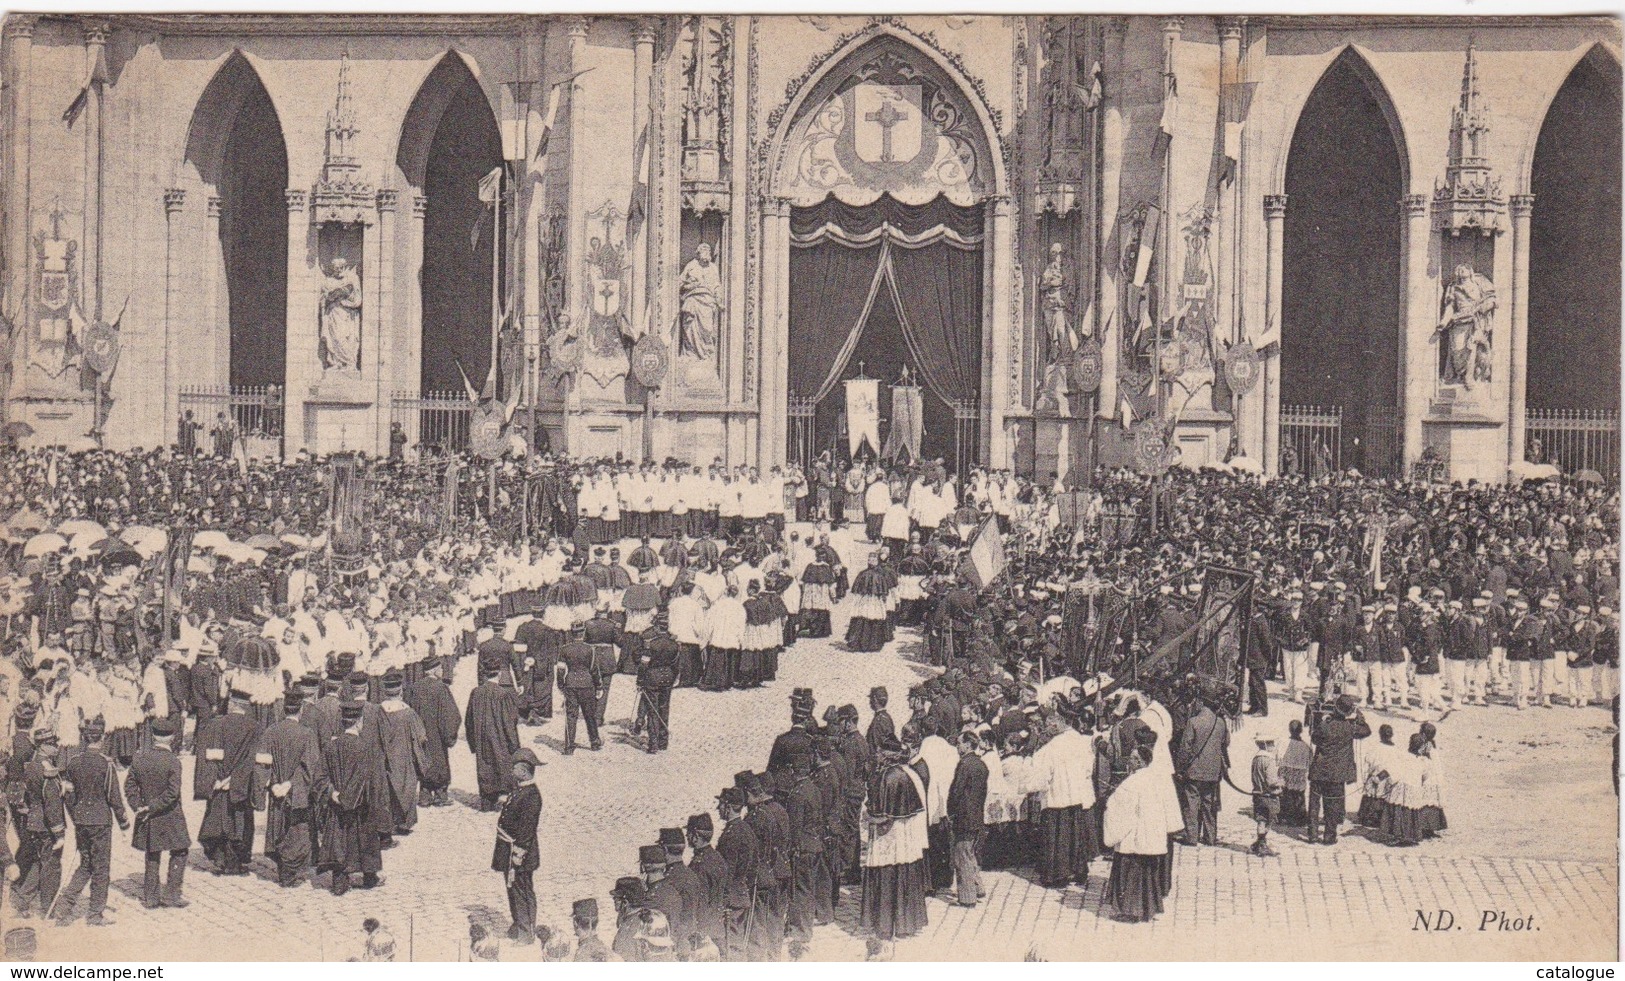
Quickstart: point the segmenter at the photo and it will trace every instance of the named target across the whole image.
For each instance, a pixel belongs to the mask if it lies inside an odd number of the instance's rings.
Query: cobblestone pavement
[[[1276,835],[1280,858],[1257,859],[1242,850],[1253,834],[1246,798],[1225,790],[1220,846],[1180,851],[1167,913],[1150,925],[1117,923],[1100,903],[1108,864],[1096,863],[1087,887],[1046,891],[1019,873],[987,873],[987,899],[968,911],[933,898],[927,931],[897,945],[897,959],[1412,959],[1612,959],[1618,956],[1618,863],[1601,848],[1566,849],[1560,833],[1546,835],[1551,846],[1521,854],[1474,854],[1470,830],[1412,849],[1390,849],[1350,834],[1331,850]],[[113,927],[49,926],[38,921],[41,960],[343,960],[358,951],[362,917],[378,916],[394,934],[402,957],[446,961],[464,956],[470,919],[505,931],[508,914],[500,877],[488,870],[496,817],[469,808],[474,780],[471,756],[463,748],[453,751],[455,807],[422,810],[418,829],[385,854],[385,886],[335,899],[321,888],[278,889],[263,857],[248,878],[213,877],[195,848],[186,910],[144,911],[138,902],[140,859],[120,834],[114,847]],[[773,737],[787,726],[789,689],[810,685],[822,704],[852,702],[867,712],[864,695],[877,682],[893,691],[895,718],[906,714],[902,691],[930,671],[913,658],[915,643],[907,634],[884,653],[856,655],[833,643],[803,641],[784,657],[777,683],[756,691],[715,694],[679,690],[673,700],[674,735],[670,753],[648,756],[627,733],[635,694],[629,678],[615,680],[605,750],[562,757],[562,709],[548,726],[521,730],[547,763],[538,776],[545,803],[537,887],[542,921],[566,929],[571,900],[596,895],[608,921],[608,888],[617,875],[635,873],[637,845],[654,842],[656,830],[711,808],[714,794],[740,769],[761,767]],[[810,955],[821,960],[864,957],[854,894],[841,903],[837,923],[817,931]],[[1616,807],[1608,788],[1605,741],[1596,738],[1575,749],[1596,765],[1592,808]],[[1453,823],[1470,826],[1483,802],[1462,786],[1448,804]],[[1479,928],[1485,910],[1532,918],[1523,932]],[[1438,909],[1454,914],[1454,928],[1433,933],[1415,929],[1419,910],[1436,919]],[[1245,728],[1233,744],[1237,783],[1245,781],[1251,745]],[[1564,817],[1501,807],[1507,818],[1537,825]],[[535,959],[533,947],[503,949],[506,959]],[[470,683],[465,663],[455,685],[461,703]],[[1527,785],[1528,799],[1537,799],[1538,783]],[[201,810],[189,803],[194,828]]]

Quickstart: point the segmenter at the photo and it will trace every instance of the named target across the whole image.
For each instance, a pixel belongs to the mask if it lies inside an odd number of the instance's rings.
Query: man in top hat
[[[689,899],[669,876],[666,848],[657,844],[641,846],[638,854],[639,868],[647,894],[647,907],[664,915],[678,955],[685,956],[689,948],[688,939],[694,928],[693,915],[688,905]],[[679,859],[678,867],[682,867]]]
[[[194,772],[194,799],[208,802],[198,838],[218,875],[246,875],[251,856],[255,821],[252,794],[260,727],[249,711],[249,695],[239,690],[232,690],[227,714],[207,720],[200,727],[195,743],[197,761]]]
[[[529,747],[521,747],[512,756],[513,789],[504,800],[497,824],[497,836],[492,859],[492,870],[504,874],[511,919],[507,937],[521,944],[534,942],[537,910],[533,878],[535,870],[539,867],[538,829],[543,803],[539,789],[535,785],[535,773],[541,762]]]
[[[465,739],[476,761],[480,811],[496,811],[498,798],[511,787],[513,754],[519,749],[518,723],[519,697],[511,688],[500,683],[500,665],[482,662],[479,666],[480,683],[470,694],[464,721]]]
[[[698,900],[695,907],[696,931],[711,939],[721,952],[725,947],[723,920],[727,890],[730,879],[728,864],[712,844],[714,825],[710,814],[696,814],[689,817],[686,826],[686,840],[692,854],[687,868],[699,887]]]
[[[87,924],[93,926],[111,925],[113,921],[105,916],[111,869],[111,825],[115,819],[122,830],[129,827],[124,801],[119,792],[115,764],[103,751],[106,732],[102,718],[98,716],[85,722],[81,729],[81,745],[78,752],[62,771],[63,783],[67,791],[68,814],[72,818],[79,861],[75,871],[57,901],[61,906],[59,922],[70,920],[72,907],[88,883],[90,888]]]
[[[324,809],[319,868],[332,872],[331,893],[342,896],[352,887],[351,876],[359,871],[363,876],[363,889],[381,885],[382,856],[375,808],[388,809],[386,782],[378,777],[383,768],[375,738],[362,738],[364,702],[352,698],[341,703],[342,732],[323,747],[323,765],[326,773],[327,805]]]
[[[1344,816],[1346,786],[1357,778],[1358,772],[1354,741],[1371,736],[1371,727],[1357,710],[1353,698],[1346,694],[1338,696],[1331,710],[1318,715],[1310,732],[1315,751],[1309,769],[1308,841],[1334,845]],[[1323,832],[1323,837],[1317,837],[1317,829]]]
[[[592,898],[576,900],[572,906],[572,925],[576,941],[576,948],[572,958],[573,962],[608,962],[616,957],[598,935],[599,914],[597,900]]]
[[[419,804],[423,806],[446,806],[449,802],[447,793],[451,776],[448,751],[456,745],[461,730],[462,718],[448,684],[444,680],[443,658],[438,654],[431,654],[422,661],[422,675],[404,690],[403,699],[417,714],[425,732],[421,762]],[[551,691],[551,672],[544,679],[543,685]]]
[[[136,751],[124,782],[124,795],[133,813],[132,847],[144,853],[145,862],[142,901],[144,907],[152,909],[164,906],[183,908],[190,904],[183,895],[185,869],[192,841],[187,825],[182,802],[182,766],[172,747],[178,738],[177,723],[172,717],[160,717],[151,722],[152,748]],[[165,852],[169,855],[167,883],[160,885],[160,865]],[[308,738],[314,747],[314,736],[306,732]],[[309,842],[307,833],[304,844],[307,851]]]
[[[748,797],[737,783],[718,794],[718,814],[724,824],[715,849],[727,874],[721,914],[722,940],[718,945],[725,960],[740,961],[750,959],[750,939],[757,917],[769,915],[758,899],[757,880],[761,869],[760,854],[763,844],[753,825],[745,820],[744,813]]]
[[[12,900],[19,918],[27,919],[36,907],[42,915],[48,916],[61,882],[61,861],[66,832],[66,816],[61,772],[57,765],[59,749],[57,734],[47,727],[34,730],[32,741],[34,748],[23,770],[23,819],[17,827],[22,844],[17,853],[18,877]]]
[[[261,733],[256,759],[269,770],[257,784],[264,789],[257,794],[256,807],[266,812],[264,839],[265,854],[276,863],[278,884],[285,889],[301,884],[313,857],[312,836],[313,809],[322,775],[321,749],[315,732],[299,722],[303,707],[303,695],[297,690],[288,693],[283,700],[284,717]]]

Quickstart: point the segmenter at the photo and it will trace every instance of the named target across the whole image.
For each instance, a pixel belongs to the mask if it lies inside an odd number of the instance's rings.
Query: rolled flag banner
[[[917,461],[923,430],[923,406],[921,389],[917,386],[898,385],[891,388],[892,403],[891,424],[881,456],[889,460],[897,460],[905,453],[907,462]]]
[[[857,378],[845,381],[848,427],[849,454],[855,458],[862,443],[867,440],[872,453],[878,453],[881,446],[879,434],[878,395],[879,379]]]

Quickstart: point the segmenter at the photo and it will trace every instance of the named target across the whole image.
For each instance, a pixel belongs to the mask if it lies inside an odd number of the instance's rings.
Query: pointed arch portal
[[[286,366],[286,314],[288,227],[284,194],[288,184],[287,154],[279,118],[258,73],[240,52],[234,52],[211,81],[195,109],[185,157],[206,185],[211,185],[220,199],[219,237],[224,274],[229,342],[229,381],[232,386],[284,385]]]
[[[1402,136],[1396,133],[1392,108],[1369,66],[1353,49],[1345,49],[1322,76],[1302,110],[1290,145],[1284,182],[1287,198],[1282,281],[1281,404],[1342,411],[1341,443],[1325,447],[1336,464],[1378,474],[1391,470],[1399,377],[1402,305],[1400,200],[1405,188]],[[1280,444],[1296,453],[1300,468],[1309,466],[1319,436],[1293,432],[1284,424]]]
[[[493,263],[492,244],[496,231],[477,192],[480,179],[502,163],[500,133],[486,94],[460,54],[449,51],[425,79],[406,116],[396,162],[411,185],[426,198],[420,279],[422,322],[420,382],[422,392],[462,392],[461,367],[477,386],[490,368]]]
[[[1552,101],[1536,142],[1530,188],[1535,200],[1531,216],[1527,358],[1527,404],[1530,409],[1620,410],[1621,338],[1621,65],[1598,45],[1578,62]]]

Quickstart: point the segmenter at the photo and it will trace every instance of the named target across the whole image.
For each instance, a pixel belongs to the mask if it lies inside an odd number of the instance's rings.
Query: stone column
[[[400,193],[391,188],[381,188],[376,193],[378,217],[374,239],[377,244],[376,257],[370,264],[377,289],[372,292],[377,311],[373,319],[376,326],[374,367],[375,375],[375,453],[387,454],[392,391],[395,386],[393,369],[397,334],[395,327],[394,263],[395,251],[395,218]]]
[[[7,253],[11,258],[7,291],[12,309],[17,312],[27,311],[31,292],[32,251],[29,245],[32,238],[30,184],[31,119],[30,111],[32,42],[37,17],[14,14],[6,17],[7,61],[11,68],[9,83],[10,139],[8,161],[10,172],[7,182]],[[34,318],[26,315],[21,325],[25,340],[16,350],[16,364],[25,364],[32,341]],[[21,382],[23,373],[17,370],[13,376],[13,385]]]
[[[1423,421],[1429,410],[1436,373],[1435,349],[1431,343],[1438,314],[1436,293],[1428,273],[1430,229],[1427,194],[1408,194],[1401,201],[1404,217],[1405,318],[1401,344],[1403,432],[1403,467],[1406,474],[1423,449]]]
[[[1534,202],[1534,194],[1511,195],[1510,208],[1512,223],[1512,283],[1511,330],[1509,382],[1508,465],[1522,462],[1526,456],[1528,303],[1531,219]]]
[[[787,313],[788,301],[787,286],[790,243],[790,205],[785,198],[767,197],[763,201],[762,267],[761,282],[762,300],[758,350],[758,435],[757,466],[763,469],[783,461],[786,454],[788,400]]]
[[[226,292],[226,273],[221,242],[222,198],[212,193],[206,200],[204,239],[200,253],[207,257],[208,272],[205,322],[201,325],[193,325],[190,329],[201,349],[208,349],[212,372],[209,380],[213,384],[228,384],[230,376],[230,330],[229,317],[223,319],[220,314]],[[206,337],[198,336],[199,329],[208,332]]]
[[[1266,231],[1266,330],[1273,330],[1279,337],[1282,331],[1282,295],[1284,244],[1284,222],[1288,199],[1284,193],[1264,196]],[[1278,340],[1275,352],[1264,359],[1262,400],[1264,413],[1263,458],[1261,462],[1267,473],[1274,474],[1279,469],[1281,388],[1280,345]]]
[[[1128,25],[1126,17],[1113,17],[1107,29],[1106,83],[1103,87],[1102,151],[1099,157],[1102,166],[1101,189],[1101,220],[1109,235],[1121,241],[1119,208],[1124,139],[1123,88],[1128,73],[1124,58],[1124,40]],[[1115,419],[1118,409],[1118,378],[1120,349],[1125,328],[1118,313],[1121,291],[1121,262],[1108,237],[1100,252],[1100,270],[1101,280],[1099,324],[1111,326],[1101,332],[1103,361],[1098,414]]]
[[[179,412],[177,382],[179,363],[183,351],[182,346],[175,343],[179,333],[176,321],[183,302],[183,285],[177,270],[183,248],[182,214],[186,192],[178,187],[165,190],[163,197],[166,217],[166,236],[163,344],[163,401],[162,414],[165,445],[172,444],[178,437],[177,421]]]
[[[1217,265],[1217,287],[1214,306],[1219,322],[1220,336],[1235,344],[1242,339],[1239,335],[1238,298],[1240,294],[1239,261],[1241,181],[1238,173],[1227,188],[1221,188],[1214,243]],[[1240,82],[1241,44],[1246,17],[1220,17],[1218,21],[1220,63],[1219,126],[1220,152],[1222,156],[1227,123],[1225,118],[1226,86],[1234,86]],[[1240,167],[1240,150],[1237,146],[1237,171]],[[1215,409],[1223,411],[1226,406],[1214,405]]]
[[[86,27],[84,34],[86,75],[89,80],[86,101],[80,113],[79,124],[82,128],[84,161],[81,259],[82,299],[85,314],[94,322],[103,317],[102,205],[102,88],[98,66],[104,61],[108,25],[95,22]]]
[[[1177,308],[1179,290],[1177,286],[1181,264],[1176,247],[1177,213],[1181,208],[1176,177],[1180,172],[1175,160],[1185,142],[1176,138],[1169,143],[1164,160],[1155,162],[1162,170],[1160,230],[1157,245],[1159,256],[1161,309],[1158,316],[1165,317]],[[1177,77],[1179,44],[1183,29],[1183,17],[1173,16],[1162,20],[1164,73]],[[1159,92],[1158,112],[1167,98],[1166,83],[1159,79]],[[1180,127],[1176,118],[1174,125],[1176,130]]]
[[[1004,418],[1010,404],[1013,375],[1011,360],[1014,356],[1010,297],[1013,285],[1016,242],[1012,202],[1002,196],[991,202],[985,248],[991,259],[991,289],[988,294],[991,308],[986,320],[991,336],[984,345],[987,368],[980,406],[982,421],[980,437],[983,461],[995,469],[1011,467],[1008,435],[1005,431]]]
[[[633,142],[630,153],[635,168],[640,162],[645,169],[642,175],[633,173],[634,185],[641,179],[648,181],[654,171],[653,160],[656,149],[650,124],[650,88],[656,30],[654,22],[640,17],[633,26],[632,132]],[[648,306],[652,299],[648,294],[651,287],[649,244],[653,237],[650,233],[654,216],[647,214],[648,205],[645,201],[646,215],[639,231],[643,241],[628,241],[632,264],[631,320],[633,334],[640,334],[646,326]],[[637,146],[640,140],[645,142],[641,162]]]
[[[423,261],[424,235],[427,201],[425,195],[413,195],[410,236],[407,253],[407,294],[406,299],[407,321],[404,327],[404,364],[400,365],[402,389],[414,394],[421,394],[422,316],[421,272]]]
[[[288,226],[288,245],[286,279],[285,386],[284,452],[291,455],[306,446],[305,400],[310,393],[310,375],[317,370],[315,345],[314,298],[306,288],[309,221],[307,209],[309,192],[300,188],[287,188],[285,192]]]

